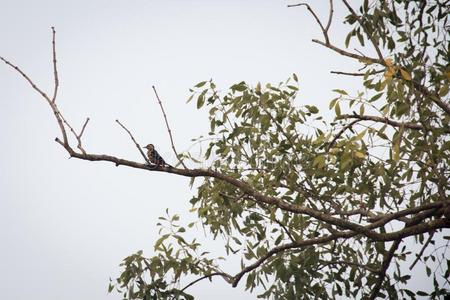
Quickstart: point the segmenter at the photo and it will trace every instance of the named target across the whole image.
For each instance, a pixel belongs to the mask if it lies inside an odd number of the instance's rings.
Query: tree
[[[119,289],[127,299],[193,299],[186,289],[201,280],[221,277],[235,288],[246,276],[246,287],[251,290],[261,286],[263,298],[287,299],[332,298],[342,295],[348,298],[409,297],[428,295],[435,298],[447,292],[440,283],[449,283],[450,261],[444,253],[426,252],[427,247],[450,236],[445,236],[445,229],[450,227],[449,185],[450,133],[448,5],[440,1],[365,1],[357,11],[345,0],[341,5],[349,12],[345,20],[350,29],[343,48],[335,45],[329,33],[334,13],[334,2],[330,0],[329,16],[324,23],[309,4],[290,5],[306,7],[321,30],[324,39],[312,41],[361,64],[359,72],[331,71],[342,76],[360,76],[365,91],[352,95],[343,89],[335,90],[337,97],[329,103],[337,116],[332,122],[323,119],[314,105],[296,106],[299,80],[296,75],[279,84],[250,84],[243,81],[232,86],[227,93],[220,93],[212,80],[200,82],[193,88],[191,98],[199,108],[209,108],[210,130],[207,141],[207,150],[202,159],[209,168],[188,168],[186,162],[198,162],[190,153],[177,153],[161,100],[155,90],[179,164],[174,167],[151,164],[130,131],[118,121],[142,155],[144,163],[111,156],[89,153],[83,148],[82,137],[89,120],[85,121],[81,131],[76,132],[58,108],[57,99],[59,82],[56,59],[55,32],[53,28],[54,91],[51,95],[44,92],[18,67],[5,58],[0,59],[21,74],[46,101],[54,113],[62,135],[55,140],[74,158],[92,161],[106,161],[151,172],[165,172],[173,174],[202,180],[191,202],[200,224],[181,225],[178,215],[162,217],[159,225],[161,236],[154,246],[154,256],[147,258],[140,252],[127,257],[122,263],[123,273],[109,289]],[[203,226],[213,238],[223,236],[227,253],[242,255],[241,270],[234,274],[222,272],[221,259],[203,251],[199,241],[185,238],[185,233],[195,226]],[[411,290],[407,284],[418,261],[423,262],[435,289],[429,292]],[[195,276],[194,280],[180,289],[179,284],[187,276]],[[347,50],[353,40],[362,50]],[[434,262],[443,268],[430,269]],[[73,134],[76,146],[68,135]]]

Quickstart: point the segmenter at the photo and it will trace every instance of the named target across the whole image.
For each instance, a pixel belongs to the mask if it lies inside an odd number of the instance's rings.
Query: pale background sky
[[[328,74],[330,70],[354,71],[354,63],[312,43],[311,39],[321,37],[317,26],[305,9],[285,7],[296,2],[269,0],[224,1],[138,0],[134,1],[100,0],[59,1],[53,0],[0,0],[0,55],[10,59],[21,67],[45,90],[50,91],[53,83],[51,64],[51,26],[56,26],[60,81],[59,106],[70,121],[78,130],[87,115],[92,119],[85,133],[84,144],[88,152],[113,154],[128,159],[142,160],[128,137],[114,122],[117,117],[130,128],[141,144],[153,142],[169,163],[174,161],[164,122],[150,85],[156,85],[166,109],[178,150],[189,149],[191,139],[208,131],[207,112],[195,110],[195,105],[185,103],[189,95],[188,89],[200,81],[213,78],[220,89],[225,90],[232,84],[244,80],[253,84],[259,81],[276,83],[296,72],[300,79],[300,96],[297,103],[314,104],[326,111],[335,87],[353,91],[361,87],[357,80]],[[131,169],[102,162],[95,163],[72,159],[53,139],[60,133],[48,106],[17,73],[0,63],[0,238],[1,242],[0,291],[1,299],[120,299],[117,294],[106,294],[109,277],[115,278],[120,270],[118,266],[123,258],[141,249],[150,256],[154,242],[158,237],[156,227],[157,217],[163,215],[166,208],[188,219],[189,200],[192,194],[186,178]],[[212,284],[206,281],[190,289],[200,299],[257,299],[244,291],[245,279],[235,290],[218,278]],[[338,5],[333,31],[340,46],[347,32],[341,27],[342,6]],[[316,4],[322,17],[327,13],[327,0]],[[205,248],[220,253],[217,243],[205,244]],[[224,268],[232,274],[239,270],[232,265]]]

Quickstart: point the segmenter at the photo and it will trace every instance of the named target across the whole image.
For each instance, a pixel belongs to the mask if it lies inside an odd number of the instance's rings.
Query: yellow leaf
[[[385,62],[386,66],[391,67],[393,66],[393,60],[391,58],[387,58],[386,60],[385,58]]]
[[[404,79],[408,81],[412,80],[411,79],[411,76],[410,75],[406,70],[400,69],[401,74]]]
[[[395,73],[395,68],[391,67],[389,67],[385,73],[384,76],[387,78],[392,78]]]
[[[361,159],[365,158],[365,154],[363,152],[357,151],[353,154],[355,154],[355,156]]]

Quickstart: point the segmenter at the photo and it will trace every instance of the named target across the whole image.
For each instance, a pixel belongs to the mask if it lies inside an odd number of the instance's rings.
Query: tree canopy
[[[54,34],[53,29],[53,57],[55,88],[50,96],[42,90],[18,67],[5,58],[0,59],[20,73],[49,104],[59,125],[61,136],[55,140],[73,157],[93,161],[107,161],[152,172],[165,172],[192,178],[191,185],[196,184],[196,193],[190,202],[199,222],[183,225],[179,216],[166,214],[159,223],[160,237],[155,243],[153,257],[144,257],[142,251],[123,259],[123,273],[109,286],[122,292],[125,299],[193,299],[188,288],[201,280],[220,277],[234,287],[242,283],[250,290],[259,289],[261,298],[288,299],[334,299],[339,296],[365,299],[428,296],[436,298],[448,292],[444,287],[450,283],[450,260],[446,252],[448,244],[436,252],[426,251],[429,246],[450,239],[446,229],[450,227],[450,176],[449,25],[449,6],[446,1],[366,0],[358,9],[345,0],[339,1],[339,8],[349,12],[344,21],[349,29],[347,37],[330,36],[336,2],[330,0],[329,15],[323,21],[309,4],[295,4],[290,7],[305,7],[320,30],[323,37],[312,42],[330,49],[330,55],[341,55],[360,64],[358,71],[331,71],[338,76],[356,76],[361,79],[361,92],[353,94],[344,88],[335,90],[336,96],[328,105],[335,113],[334,120],[327,120],[313,104],[300,105],[299,78],[295,73],[284,82],[273,84],[238,82],[222,93],[212,80],[200,82],[193,87],[189,101],[209,112],[210,131],[195,141],[206,145],[206,151],[200,159],[189,153],[178,153],[172,139],[172,146],[180,162],[174,167],[149,164],[140,146],[126,127],[117,121],[129,135],[146,161],[142,163],[107,155],[90,153],[82,146],[82,136],[89,119],[78,134],[64,117],[57,104],[58,80]],[[241,269],[232,274],[222,271],[227,258],[216,257],[204,250],[198,240],[187,238],[186,234],[200,226],[214,239],[222,237],[227,254],[241,257]],[[408,283],[418,262],[424,264],[432,289],[426,291],[414,290]],[[208,166],[204,168],[188,168],[198,162]],[[341,47],[331,40],[342,40]],[[352,42],[358,49],[350,51]],[[68,136],[73,133],[75,145]],[[171,130],[165,117],[169,135]]]

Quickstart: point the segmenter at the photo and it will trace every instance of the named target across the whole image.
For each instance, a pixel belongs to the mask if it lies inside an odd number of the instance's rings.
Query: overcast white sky
[[[58,104],[74,127],[79,128],[87,115],[92,119],[85,134],[84,145],[89,152],[111,154],[130,159],[142,160],[126,134],[113,122],[117,117],[132,130],[140,143],[153,142],[169,163],[174,161],[164,123],[150,86],[155,85],[163,99],[179,150],[188,149],[191,139],[208,131],[207,112],[195,110],[195,105],[185,103],[189,95],[188,89],[198,82],[213,78],[220,89],[225,90],[232,84],[244,80],[254,84],[259,81],[276,83],[296,72],[301,80],[299,103],[314,104],[326,110],[334,88],[356,89],[361,86],[353,79],[329,75],[330,70],[355,70],[352,62],[312,43],[311,38],[320,38],[320,30],[303,8],[286,8],[295,1],[257,0],[236,1],[138,0],[132,1],[102,0],[58,1],[54,0],[0,0],[0,54],[22,67],[41,86],[50,92],[52,84],[51,53],[51,25],[56,27],[60,78],[61,82]],[[157,217],[163,215],[165,208],[185,216],[190,206],[188,201],[193,193],[188,186],[188,179],[113,166],[108,163],[92,163],[68,158],[67,154],[54,140],[59,131],[47,105],[13,70],[0,63],[0,236],[1,244],[0,291],[2,299],[119,299],[118,295],[107,295],[108,277],[114,278],[120,270],[118,266],[124,257],[141,249],[150,254],[157,235],[156,227]],[[218,279],[213,284],[206,282],[191,288],[198,299],[256,299],[256,295],[250,295],[243,291],[243,283],[235,290]],[[341,25],[342,7],[338,5],[333,34],[340,45],[346,34]],[[327,15],[327,1],[320,1],[317,6],[321,16]],[[204,246],[211,250],[216,249],[218,245],[211,243]],[[231,266],[226,270],[232,273],[238,271]]]

